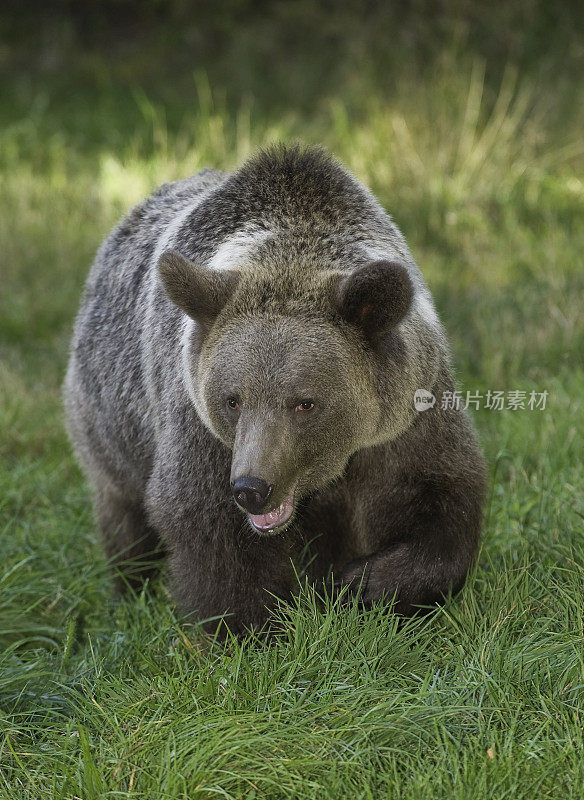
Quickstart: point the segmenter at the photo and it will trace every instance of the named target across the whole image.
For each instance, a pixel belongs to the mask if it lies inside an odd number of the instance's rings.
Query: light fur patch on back
[[[273,232],[265,229],[251,229],[238,232],[227,238],[217,249],[208,263],[210,269],[219,271],[233,268],[242,264],[250,254],[269,238],[273,235]]]
[[[185,386],[190,397],[193,403],[197,404],[197,398],[192,385],[188,378],[190,371],[189,355],[190,355],[189,347],[196,324],[190,317],[184,315],[180,346],[183,368],[183,375],[185,379]]]
[[[202,396],[198,394],[191,380],[191,371],[193,365],[190,356],[190,345],[196,326],[196,321],[185,315],[183,321],[180,346],[181,354],[183,379],[186,390],[202,421],[213,432],[212,424],[207,412]]]
[[[431,299],[427,294],[417,289],[414,299],[414,306],[423,320],[433,327],[440,327],[440,324],[438,316]]]
[[[154,263],[156,264],[165,251],[172,248],[174,238],[190,215],[206,198],[206,193],[202,193],[192,202],[179,212],[176,215],[164,230],[157,242],[154,254]]]

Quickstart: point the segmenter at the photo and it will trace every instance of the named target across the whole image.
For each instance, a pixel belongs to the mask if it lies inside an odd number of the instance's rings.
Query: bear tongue
[[[292,514],[293,510],[293,495],[284,501],[279,507],[265,514],[250,514],[248,515],[254,526],[261,530],[269,530],[278,527],[288,521]]]

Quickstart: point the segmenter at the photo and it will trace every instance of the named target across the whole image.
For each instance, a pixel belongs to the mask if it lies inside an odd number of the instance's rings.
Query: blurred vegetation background
[[[582,4],[537,1],[471,3],[464,0],[384,2],[258,2],[235,0],[215,4],[182,0],[119,1],[110,3],[34,2],[0,15],[0,159],[8,236],[8,271],[18,285],[4,311],[3,329],[16,340],[66,331],[80,283],[100,238],[123,212],[161,182],[194,173],[204,165],[231,169],[256,147],[275,139],[323,142],[378,194],[409,238],[434,290],[449,295],[446,283],[455,269],[455,287],[480,290],[541,278],[541,256],[560,224],[563,230],[575,224],[582,207],[584,16]],[[56,275],[49,262],[55,261],[61,284],[48,307],[38,282],[49,291]],[[31,204],[48,206],[35,220],[29,218]],[[564,270],[572,271],[564,254],[554,253]],[[36,279],[22,287],[23,269]]]
[[[312,2],[112,0],[98,3],[31,1],[0,10],[0,646],[0,797],[205,797],[209,796],[462,798],[583,797],[584,781],[582,622],[584,611],[584,445],[582,424],[584,389],[584,4],[577,2],[444,0]],[[296,139],[323,143],[372,188],[402,228],[433,292],[452,342],[461,389],[549,391],[546,411],[473,412],[492,471],[480,564],[462,594],[422,628],[402,629],[376,611],[367,619],[320,608],[306,592],[290,619],[288,638],[271,650],[235,643],[214,651],[177,618],[159,582],[136,599],[116,605],[93,525],[87,488],[71,455],[62,424],[60,392],[71,328],[88,268],[102,239],[127,209],[162,182],[187,176],[206,166],[232,169],[259,145]]]

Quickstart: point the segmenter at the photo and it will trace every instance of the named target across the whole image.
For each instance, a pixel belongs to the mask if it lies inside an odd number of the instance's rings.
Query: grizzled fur
[[[412,400],[419,387],[437,395],[453,389],[448,348],[428,290],[399,230],[368,190],[321,150],[279,147],[260,153],[231,175],[208,169],[191,178],[165,186],[129,213],[100,249],[90,275],[75,330],[64,392],[70,435],[94,491],[96,514],[108,554],[115,564],[153,551],[160,541],[169,556],[175,595],[181,607],[203,620],[224,615],[233,631],[263,624],[276,597],[287,597],[295,585],[295,563],[307,541],[314,542],[314,577],[324,577],[332,566],[338,583],[358,588],[365,603],[395,596],[398,611],[407,614],[460,588],[477,551],[484,491],[484,465],[467,415],[435,407],[418,414]],[[230,482],[243,475],[259,476],[271,486],[270,509],[293,497],[294,515],[274,536],[258,533],[231,495]]]

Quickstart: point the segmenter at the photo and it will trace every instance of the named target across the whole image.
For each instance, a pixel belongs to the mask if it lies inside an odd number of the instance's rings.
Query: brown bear
[[[128,572],[118,583],[140,580],[130,564],[161,544],[169,557],[175,596],[181,608],[213,628],[221,616],[235,633],[263,625],[276,598],[287,598],[297,585],[296,566],[308,541],[315,552],[310,574],[320,581],[333,571],[337,584],[359,592],[363,604],[393,597],[395,610],[406,615],[461,588],[477,550],[485,488],[485,467],[471,423],[464,411],[443,407],[442,394],[454,391],[448,346],[430,294],[399,230],[369,191],[320,148],[275,146],[256,155],[231,175],[209,169],[185,180],[166,185],[131,211],[103,244],[91,271],[75,328],[64,393],[70,436],[93,489],[96,515],[110,560]],[[420,412],[413,402],[417,390],[438,400]]]

